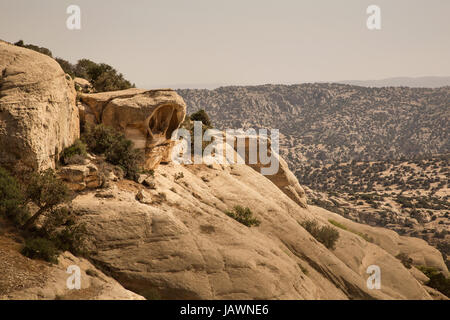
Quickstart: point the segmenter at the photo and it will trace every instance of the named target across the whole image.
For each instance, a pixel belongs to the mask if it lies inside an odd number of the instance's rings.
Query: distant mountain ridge
[[[338,81],[337,83],[369,87],[393,87],[430,88],[437,88],[446,86],[450,86],[450,77],[427,76],[425,77],[398,77],[388,78],[377,80],[350,80]]]
[[[281,134],[281,153],[287,160],[291,169],[295,171],[303,163],[331,163],[355,160],[370,161],[387,159],[414,158],[421,156],[435,154],[444,154],[450,151],[449,133],[450,103],[449,95],[450,87],[436,88],[407,88],[403,87],[373,88],[331,83],[294,85],[276,85],[221,87],[213,90],[201,89],[186,89],[178,91],[185,100],[190,113],[200,109],[205,109],[218,129],[235,128],[278,128]]]

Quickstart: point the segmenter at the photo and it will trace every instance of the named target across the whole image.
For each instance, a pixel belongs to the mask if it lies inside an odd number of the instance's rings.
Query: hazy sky
[[[54,54],[75,63],[80,57],[111,64],[139,87],[147,88],[164,87],[200,87],[227,84],[293,83],[355,79],[362,80],[401,76],[450,76],[450,0],[273,0],[269,1],[259,0],[140,0],[38,0],[0,0],[0,39],[12,42],[19,40],[50,48]],[[382,30],[371,31],[366,28],[366,9],[371,3],[381,7]],[[70,31],[66,27],[66,9],[71,3],[81,7],[81,30]]]

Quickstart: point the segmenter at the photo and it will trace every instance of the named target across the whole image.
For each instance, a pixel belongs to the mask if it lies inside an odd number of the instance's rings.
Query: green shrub
[[[450,297],[450,278],[446,278],[444,274],[437,269],[433,267],[419,266],[416,267],[422,272],[430,279],[426,284],[428,286],[437,290],[442,293],[448,297]]]
[[[404,253],[400,253],[396,256],[397,260],[398,258],[404,266],[409,269],[412,267],[413,259],[408,256],[408,255]]]
[[[437,273],[439,274],[432,275],[426,285],[439,291],[448,297],[450,297],[450,278],[446,278],[443,273]]]
[[[21,253],[26,256],[32,259],[42,259],[49,262],[57,263],[57,257],[58,251],[53,242],[47,239],[38,237],[39,238],[34,238],[26,239],[25,245],[22,249]]]
[[[332,219],[327,220],[333,225],[339,228],[353,233],[359,236],[368,242],[374,243],[374,239],[367,234],[362,233],[349,228],[342,224]]]
[[[61,162],[65,164],[69,164],[71,158],[75,156],[80,156],[85,157],[87,154],[87,146],[84,142],[80,140],[76,140],[72,145],[64,149],[64,150],[61,155]]]
[[[126,176],[131,179],[136,179],[140,170],[140,164],[143,160],[143,155],[141,151],[133,148],[133,142],[125,138],[123,134],[118,132],[112,128],[101,124],[94,127],[87,127],[85,133],[83,133],[82,139],[87,145],[90,151],[97,154],[104,154],[107,161],[124,169]]]
[[[238,205],[234,207],[232,211],[227,211],[225,212],[226,214],[240,223],[245,225],[248,227],[255,226],[259,226],[261,222],[257,218],[253,217],[253,213],[251,211],[248,207],[243,207]]]
[[[339,232],[334,228],[329,226],[325,226],[319,227],[317,221],[313,220],[308,220],[299,224],[306,230],[317,240],[323,244],[328,248],[334,250],[336,242],[339,237]]]
[[[22,47],[33,50],[40,53],[53,57],[52,54],[52,53],[48,48],[42,47],[37,46],[32,44],[25,44],[23,40],[20,40],[13,44],[20,47]]]
[[[125,79],[122,74],[118,72],[111,66],[107,64],[103,63],[97,63],[92,61],[88,59],[80,59],[74,67],[74,72],[75,76],[80,77],[86,79],[91,82],[94,88],[99,92],[121,90],[131,88],[136,86]]]
[[[65,73],[69,74],[72,78],[76,77],[80,77],[90,81],[95,89],[99,92],[121,90],[136,87],[131,82],[125,79],[123,75],[110,65],[103,63],[97,63],[87,59],[80,59],[75,65],[61,58],[55,58]],[[52,57],[53,57],[52,52],[47,48],[38,46],[31,44],[25,44],[22,39],[13,44],[14,45],[30,49]]]
[[[212,123],[208,115],[205,110],[202,109],[190,115],[190,119],[193,121],[201,121],[203,125],[204,125],[209,128],[213,127],[212,126]]]
[[[15,178],[9,174],[7,170],[1,167],[0,168],[0,216],[3,216],[11,220],[16,224],[22,224],[28,217],[28,212],[24,204],[24,196],[19,184]]]
[[[38,173],[33,173],[28,177],[25,195],[26,193],[26,199],[32,202],[39,207],[38,211],[31,216],[23,225],[23,229],[29,229],[41,215],[45,215],[53,211],[55,207],[70,200],[70,192],[66,184],[59,179],[53,169],[49,169]]]
[[[69,251],[73,254],[77,256],[87,256],[88,252],[86,246],[86,228],[84,224],[77,224],[79,225],[65,226],[62,230],[58,232],[50,239],[60,251]]]
[[[94,127],[90,126],[86,127],[81,139],[87,146],[90,151],[96,154],[104,154],[117,138],[117,132],[112,128],[101,124]]]
[[[123,135],[119,135],[117,140],[106,150],[105,155],[107,161],[124,169],[125,173],[127,177],[134,180],[137,179],[138,175],[140,171],[140,165],[143,160],[143,156],[141,151],[133,148],[133,142],[127,139]]]

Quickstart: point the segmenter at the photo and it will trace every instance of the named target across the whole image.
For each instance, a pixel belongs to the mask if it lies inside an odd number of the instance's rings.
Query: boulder
[[[83,78],[75,77],[74,79],[75,89],[80,92],[85,93],[90,93],[94,92],[94,89],[91,83],[87,80]]]
[[[79,117],[75,102],[76,96],[73,82],[69,76],[65,74],[57,62],[50,57],[28,49],[15,46],[4,42],[0,42],[0,164],[16,170],[29,169],[42,169],[54,167],[61,151],[66,147],[71,145],[79,136]]]
[[[58,264],[51,264],[43,261],[30,259],[20,254],[20,246],[16,242],[9,238],[0,236],[0,258],[0,270],[2,270],[2,276],[0,279],[0,300],[88,300],[143,300],[143,297],[123,288],[117,281],[104,274],[84,258],[75,257],[71,253],[67,252],[62,253],[58,258]],[[73,289],[68,288],[67,281],[71,275],[67,272],[69,266],[75,266],[79,268],[80,272],[80,289],[73,288]]]
[[[170,89],[152,90],[145,90],[132,88],[127,90],[81,95],[81,104],[80,109],[83,115],[82,119],[88,124],[93,121],[91,115],[95,115],[96,123],[101,123],[124,133],[126,137],[134,143],[135,148],[142,149],[145,153],[144,169],[154,169],[160,162],[170,162],[170,154],[174,144],[170,139],[173,132],[177,129],[184,119],[186,112],[186,106],[182,98],[174,91]]]
[[[58,174],[60,178],[64,181],[71,190],[76,191],[81,191],[87,188],[92,189],[98,188],[103,184],[103,180],[101,175],[97,167],[93,163],[89,163],[85,165],[68,165],[63,167],[58,170]]]

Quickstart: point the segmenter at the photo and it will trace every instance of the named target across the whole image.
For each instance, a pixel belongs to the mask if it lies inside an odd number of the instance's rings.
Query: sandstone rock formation
[[[186,112],[186,107],[182,98],[174,91],[169,89],[155,90],[144,90],[134,88],[120,91],[81,95],[81,99],[82,105],[80,105],[82,120],[88,124],[93,122],[100,123],[110,126],[124,133],[127,138],[133,141],[136,148],[145,150],[146,154],[146,159],[145,168],[152,169],[162,161],[167,161],[170,156],[170,151],[173,146],[173,142],[169,140],[173,131],[176,130],[184,119]]]
[[[97,167],[94,163],[89,163],[85,165],[71,165],[65,166],[58,171],[59,176],[68,186],[71,190],[76,191],[81,191],[87,188],[91,188],[94,189],[100,187],[104,181]]]
[[[66,147],[72,144],[79,135],[79,117],[75,102],[75,92],[73,83],[70,77],[65,74],[57,62],[49,57],[31,50],[16,46],[0,41],[0,164],[17,170],[28,169],[42,169],[54,166],[60,152]]]
[[[41,261],[30,259],[21,255],[18,251],[20,245],[8,237],[0,236],[0,269],[2,273],[0,280],[0,300],[14,300],[18,299],[35,300],[69,299],[74,300],[88,299],[97,300],[142,300],[143,297],[123,288],[118,282],[104,274],[85,259],[76,257],[68,252],[61,254],[58,259],[58,264],[55,265]],[[80,268],[80,279],[81,289],[69,289],[67,286],[67,280],[71,274],[67,274],[68,267],[74,265]]]
[[[416,254],[415,259],[425,258],[421,262],[446,270],[441,256],[422,241],[418,246],[397,235],[384,235],[379,229],[355,224],[351,228],[366,228],[378,236],[375,243],[369,243],[355,233],[341,231],[336,250],[329,251],[298,224],[307,219],[315,219],[327,225],[330,214],[335,219],[345,219],[316,207],[302,208],[265,177],[246,165],[218,166],[169,164],[156,168],[152,189],[130,181],[120,181],[97,196],[93,192],[80,195],[73,201],[73,208],[87,228],[90,246],[95,251],[91,258],[98,267],[107,271],[125,287],[147,297],[169,299],[420,299],[432,299],[427,289],[413,271],[407,269],[393,256],[401,251],[413,250]],[[227,216],[224,212],[236,205],[248,206],[262,223],[259,227],[248,228]],[[373,264],[379,265],[383,274],[381,290],[370,290],[366,288],[367,267]]]

